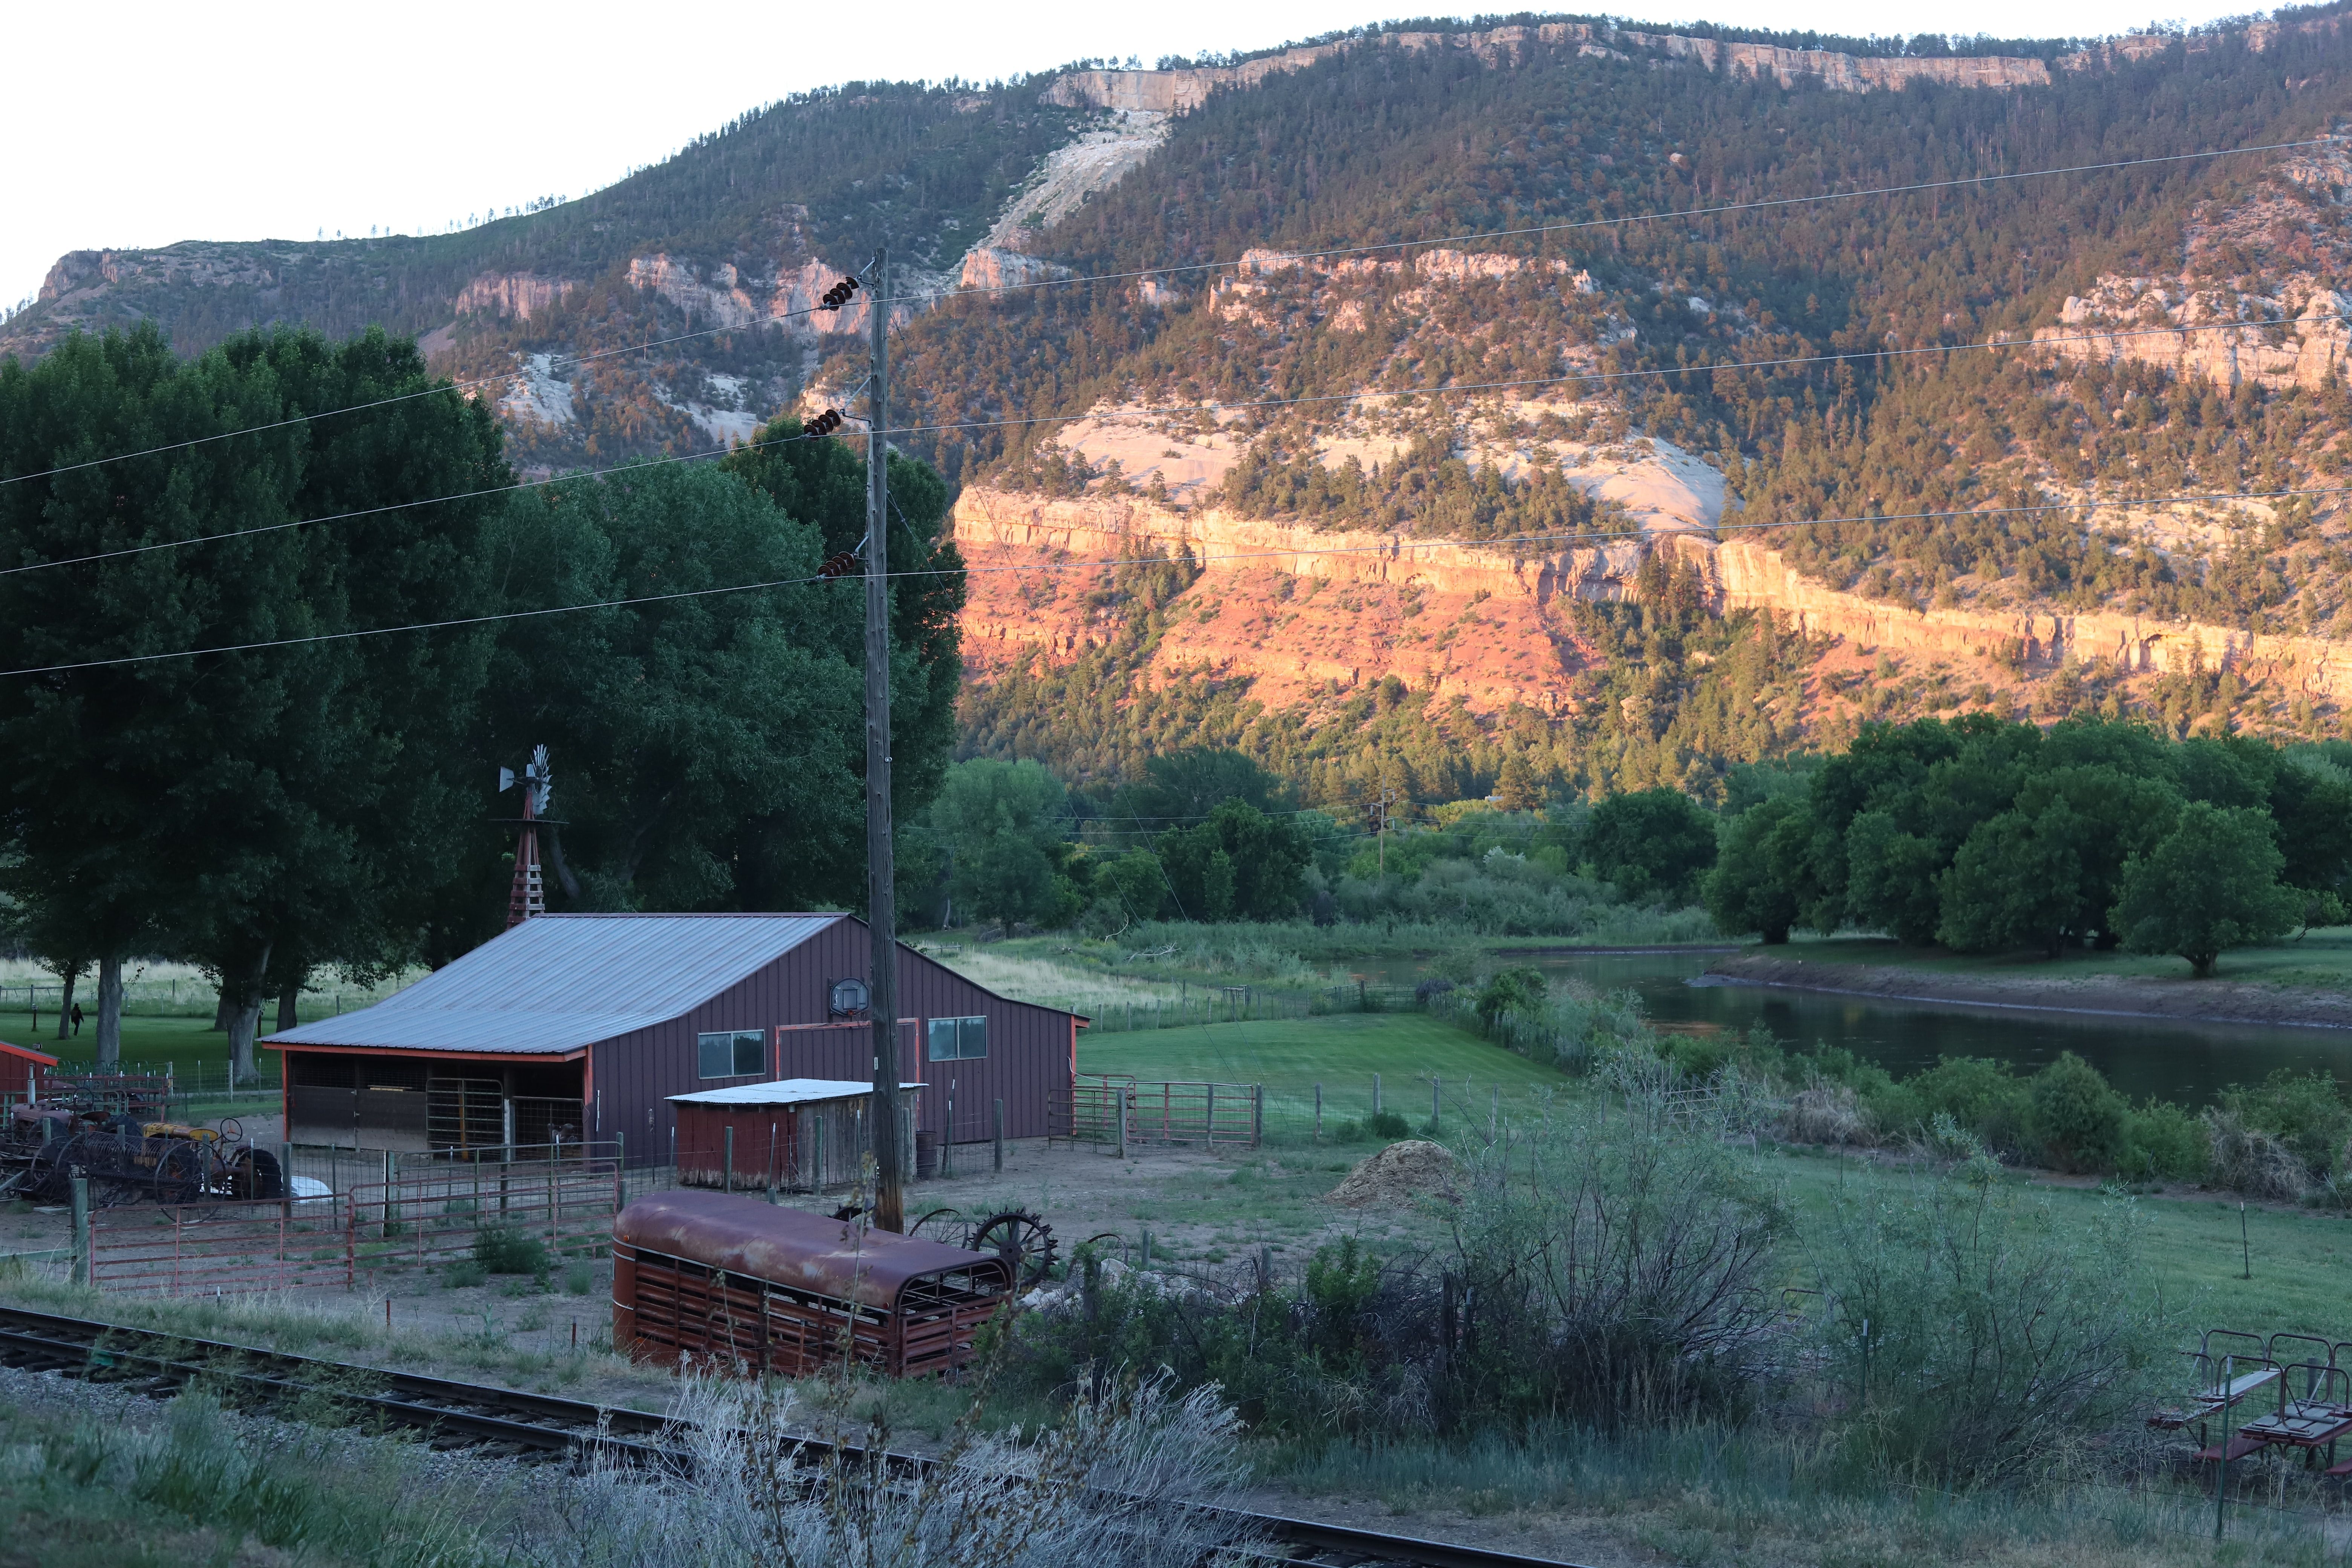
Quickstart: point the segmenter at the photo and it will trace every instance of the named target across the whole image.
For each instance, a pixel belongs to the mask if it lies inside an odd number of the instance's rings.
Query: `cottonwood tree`
[[[853,894],[863,866],[861,586],[856,579],[812,583],[825,544],[817,528],[785,515],[760,490],[712,467],[641,467],[518,492],[494,529],[488,551],[506,603],[515,608],[676,595],[695,596],[509,623],[493,660],[483,755],[518,756],[542,742],[551,748],[566,861],[589,908],[694,910],[793,907]],[[915,685],[913,655],[901,650],[892,667]],[[704,593],[748,584],[781,584],[756,591]]]
[[[232,1071],[247,1080],[273,951],[289,942],[310,953],[366,959],[408,939],[396,923],[439,876],[436,859],[458,802],[451,770],[487,657],[486,634],[341,636],[475,613],[484,603],[476,538],[493,493],[512,483],[488,410],[430,382],[413,346],[375,331],[338,345],[306,331],[249,332],[184,362],[149,327],[125,334],[69,338],[36,367],[0,366],[0,472],[29,477],[0,489],[0,562],[45,568],[0,577],[0,657],[19,674],[0,680],[0,740],[19,761],[4,785],[23,879],[60,889],[78,879],[100,891],[90,918],[105,918],[103,1039],[119,1027],[120,961],[129,942],[152,931],[219,973],[229,1013]],[[146,456],[77,468],[71,465],[134,450]]]
[[[2198,977],[2210,976],[2221,951],[2281,936],[2294,926],[2302,910],[2302,897],[2278,881],[2284,858],[2273,841],[2272,824],[2264,813],[2250,807],[2221,807],[2200,800],[2184,806],[2175,830],[2150,852],[2127,865],[2113,918],[2126,948],[2136,952],[2175,953],[2188,960]]]

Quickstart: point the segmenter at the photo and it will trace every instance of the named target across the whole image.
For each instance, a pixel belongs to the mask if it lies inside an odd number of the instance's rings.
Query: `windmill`
[[[537,829],[547,810],[552,789],[547,747],[537,745],[522,773],[521,812],[507,924],[509,930],[533,917],[547,913]],[[501,793],[514,787],[518,781],[512,770],[501,767],[499,788]]]

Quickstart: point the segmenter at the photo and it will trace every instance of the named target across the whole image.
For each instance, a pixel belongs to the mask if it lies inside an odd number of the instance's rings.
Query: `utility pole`
[[[1398,792],[1392,788],[1384,788],[1376,801],[1366,805],[1366,816],[1377,836],[1379,876],[1385,877],[1385,837],[1388,826],[1389,808],[1398,799]]]
[[[894,875],[891,800],[887,459],[887,251],[878,250],[868,275],[867,303],[871,314],[866,610],[866,797],[869,921],[871,941],[870,1012],[875,1055],[871,1124],[876,1170],[875,1226],[897,1233],[905,1227],[899,1134]]]

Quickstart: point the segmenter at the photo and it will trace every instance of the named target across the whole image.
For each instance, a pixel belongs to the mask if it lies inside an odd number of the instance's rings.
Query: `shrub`
[[[1393,1141],[1411,1136],[1411,1126],[1406,1117],[1399,1112],[1384,1110],[1369,1115],[1362,1125],[1372,1138]]]
[[[451,1261],[444,1270],[445,1282],[450,1289],[467,1289],[482,1285],[488,1278],[488,1271],[476,1258],[467,1257]]]
[[[1981,1058],[1941,1058],[1936,1067],[1895,1084],[1891,1079],[1875,1093],[1865,1092],[1865,1104],[1882,1133],[1913,1137],[1926,1132],[1938,1113],[1947,1114],[2001,1156],[2016,1160],[2035,1152],[2030,1131],[2031,1100],[2027,1085],[2019,1081],[2006,1064]]]
[[[551,1268],[550,1255],[543,1242],[534,1235],[497,1227],[485,1227],[476,1235],[472,1259],[489,1275],[545,1275]]]
[[[562,1277],[562,1289],[567,1295],[584,1296],[591,1293],[594,1285],[594,1271],[590,1260],[576,1258],[565,1264]]]
[[[1529,966],[1503,969],[1491,975],[1480,989],[1475,1009],[1482,1024],[1491,1032],[1498,1020],[1507,1013],[1538,1014],[1543,1010],[1549,999],[1547,984],[1542,973]]]
[[[2091,1065],[2069,1050],[2035,1074],[2030,1083],[2032,1131],[2057,1168],[2076,1173],[2115,1169],[2122,1153],[2128,1105]]]
[[[2135,1412],[2170,1330],[2139,1267],[2137,1211],[2123,1202],[2103,1206],[2087,1224],[2063,1222],[2044,1198],[2000,1184],[1987,1162],[1969,1162],[1949,1176],[1925,1182],[1910,1198],[1845,1201],[1814,1263],[1832,1310],[1826,1322],[1832,1375],[1855,1392],[1847,1436],[1874,1466],[1908,1477],[1961,1485],[2009,1482],[2044,1469],[2057,1454]]]
[[[2270,1136],[2299,1160],[2315,1181],[2331,1173],[2352,1130],[2352,1109],[2347,1106],[2334,1076],[2321,1069],[2298,1074],[2282,1068],[2251,1089],[2233,1085],[2221,1096],[2221,1106],[2250,1129]]]
[[[2211,1179],[2219,1185],[2254,1197],[2284,1202],[2300,1202],[2311,1185],[2309,1167],[2272,1133],[2248,1125],[2241,1115],[2226,1108],[2210,1108],[2204,1114],[2209,1135]]]
[[[2152,1099],[2127,1115],[2116,1169],[2125,1176],[2140,1180],[2202,1181],[2210,1173],[2211,1141],[2207,1126],[2197,1117],[2179,1106]]]

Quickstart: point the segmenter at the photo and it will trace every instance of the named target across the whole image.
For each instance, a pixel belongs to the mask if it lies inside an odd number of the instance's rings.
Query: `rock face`
[[[457,296],[453,306],[457,314],[480,311],[527,321],[546,311],[580,285],[574,280],[524,273],[485,274],[471,280]]]
[[[1772,78],[1786,87],[1810,77],[1834,91],[1896,90],[1914,80],[1933,80],[1961,87],[2010,88],[2047,85],[2053,79],[2048,64],[2036,58],[1869,57],[1621,29],[1603,24],[1552,23],[1467,32],[1394,32],[1284,51],[1231,66],[1150,70],[1085,70],[1065,73],[1042,97],[1047,104],[1168,115],[1188,112],[1217,90],[1252,87],[1276,74],[1301,70],[1347,49],[1384,46],[1411,51],[1461,50],[1497,68],[1517,64],[1529,45],[1580,44],[1582,54],[1624,58],[1628,49],[1650,50],[1672,59],[1691,61],[1706,69]],[[2079,69],[2105,62],[2084,54]]]
[[[2332,701],[2352,698],[2352,645],[2105,611],[2059,614],[1919,609],[1832,589],[1799,574],[1775,549],[1690,528],[1578,548],[1513,554],[1492,546],[1240,517],[1213,507],[1183,511],[1138,498],[1045,499],[974,486],[958,499],[953,533],[974,574],[962,622],[968,669],[981,682],[1034,652],[1061,660],[1109,642],[1118,626],[1111,563],[1157,554],[1193,563],[1201,576],[1178,600],[1153,666],[1163,674],[1202,673],[1253,680],[1252,695],[1277,709],[1397,675],[1416,689],[1464,700],[1475,711],[1497,712],[1516,703],[1547,714],[1564,710],[1566,679],[1582,665],[1565,609],[1570,602],[1631,599],[1644,552],[1654,548],[1696,568],[1717,610],[1766,610],[1807,635],[1840,639],[1860,653],[1898,652],[1966,663],[1999,658],[2042,667],[2105,659],[2124,673],[2235,669]]]

